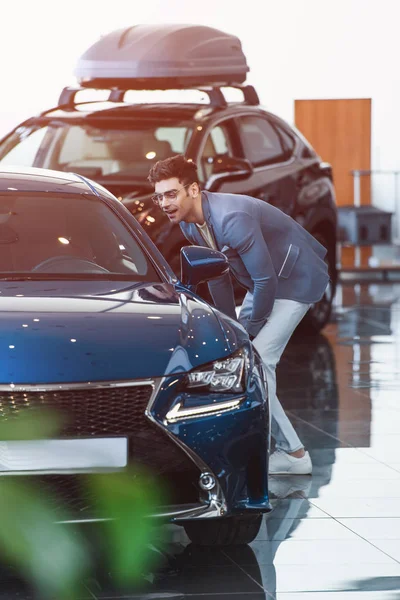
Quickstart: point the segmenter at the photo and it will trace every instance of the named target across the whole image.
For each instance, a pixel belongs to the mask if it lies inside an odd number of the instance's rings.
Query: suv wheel
[[[240,515],[223,518],[188,522],[183,525],[187,535],[193,544],[205,546],[219,546],[242,545],[248,544],[255,539],[259,531],[262,521],[262,514],[253,515]]]

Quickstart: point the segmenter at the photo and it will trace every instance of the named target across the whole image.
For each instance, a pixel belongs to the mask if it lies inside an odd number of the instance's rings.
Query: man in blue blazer
[[[156,187],[153,200],[164,212],[172,223],[179,224],[184,235],[192,244],[212,247],[225,253],[229,260],[230,272],[247,291],[238,319],[248,332],[265,365],[267,375],[271,414],[271,432],[276,444],[275,452],[270,456],[269,472],[276,474],[312,474],[311,460],[284,411],[276,395],[276,366],[293,332],[312,304],[321,299],[329,281],[327,266],[324,260],[326,249],[295,221],[278,209],[256,198],[235,194],[205,192],[200,190],[196,165],[179,155],[158,162],[151,168],[148,179]],[[217,309],[236,319],[233,289],[230,274],[209,282],[209,288]]]

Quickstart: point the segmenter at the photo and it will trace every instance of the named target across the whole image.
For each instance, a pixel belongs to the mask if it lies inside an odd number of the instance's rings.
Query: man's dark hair
[[[160,161],[156,162],[149,172],[148,181],[152,184],[168,179],[176,177],[182,184],[187,185],[194,182],[198,183],[197,167],[194,162],[185,158],[183,155],[177,155]]]

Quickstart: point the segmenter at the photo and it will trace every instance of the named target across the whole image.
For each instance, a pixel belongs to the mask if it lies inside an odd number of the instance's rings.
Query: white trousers
[[[285,299],[276,299],[267,322],[254,339],[253,343],[264,363],[266,370],[271,416],[271,434],[275,441],[277,449],[287,452],[294,452],[304,447],[292,425],[284,411],[276,393],[276,367],[291,336],[311,305]],[[243,324],[251,316],[253,301],[253,296],[249,291],[245,297],[239,313],[239,321]]]

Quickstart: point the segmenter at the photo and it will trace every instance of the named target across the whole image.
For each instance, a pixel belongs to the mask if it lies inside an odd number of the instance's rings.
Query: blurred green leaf
[[[145,570],[149,568],[155,557],[155,553],[150,546],[155,537],[155,524],[149,515],[154,514],[156,506],[165,503],[165,492],[141,471],[126,471],[114,474],[104,474],[91,477],[87,482],[92,492],[98,500],[102,512],[115,518],[103,523],[108,546],[109,565],[118,583],[125,584],[139,579]],[[160,529],[157,528],[157,545],[163,544],[160,535]]]
[[[29,581],[43,598],[50,597],[59,600],[72,600],[82,594],[80,582],[90,575],[91,567],[90,555],[94,549],[83,536],[82,529],[78,531],[73,525],[61,525],[61,521],[73,520],[74,516],[69,514],[67,508],[59,508],[60,499],[57,500],[57,511],[52,503],[52,498],[46,486],[36,488],[36,478],[33,474],[28,476],[0,476],[0,553],[17,568],[24,578]],[[157,556],[151,546],[155,536],[155,526],[149,515],[155,512],[155,506],[165,504],[165,493],[142,471],[124,471],[116,473],[98,473],[94,475],[81,475],[89,493],[96,501],[102,515],[111,519],[94,525],[104,532],[108,563],[117,583],[123,584],[137,581],[150,566]],[[0,421],[0,441],[19,441],[57,438],[64,423],[62,415],[42,408],[28,408],[15,414],[11,411],[3,412]],[[158,527],[157,546],[161,544]]]
[[[22,575],[34,585],[42,597],[55,597],[59,600],[70,600],[78,596],[79,590],[79,583],[89,568],[89,557],[85,541],[72,527],[60,525],[56,521],[64,520],[66,516],[59,511],[55,512],[47,495],[30,484],[3,476],[0,482],[0,546],[2,554],[10,561],[19,568]]]
[[[63,422],[61,414],[40,408],[33,409],[29,408],[21,411],[15,416],[10,410],[2,414],[0,422],[0,441],[29,440],[45,439],[47,438],[56,437],[61,428]]]

